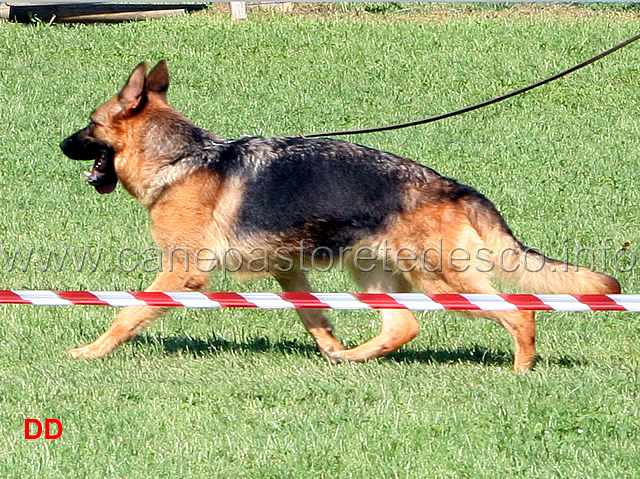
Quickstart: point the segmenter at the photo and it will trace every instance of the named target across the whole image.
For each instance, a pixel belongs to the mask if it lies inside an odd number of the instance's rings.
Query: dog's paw
[[[330,343],[325,345],[319,348],[321,353],[330,363],[334,364],[338,364],[344,361],[339,357],[339,353],[346,350],[344,346],[336,340]]]
[[[354,355],[354,349],[345,349],[340,351],[336,351],[328,355],[327,354],[327,359],[333,364],[339,364],[347,362],[366,362],[369,358],[363,356],[356,351]]]
[[[93,347],[90,345],[86,345],[86,346],[75,348],[68,351],[69,356],[74,359],[97,359],[101,358],[105,356],[105,354],[100,354],[98,348]]]
[[[344,360],[340,357],[335,352],[333,353],[324,353],[323,355],[325,358],[330,364],[337,365],[343,362]]]
[[[380,348],[364,347],[362,345],[353,348],[332,352],[329,356],[330,361],[336,364],[344,362],[365,362],[376,359],[383,356],[380,352]]]

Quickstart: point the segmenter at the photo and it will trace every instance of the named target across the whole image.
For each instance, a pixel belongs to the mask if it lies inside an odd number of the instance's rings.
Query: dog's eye
[[[92,115],[90,118],[90,126],[101,126],[101,123],[98,121]]]
[[[100,126],[100,123],[99,123],[94,120],[92,118],[89,124],[88,129],[91,132],[93,132],[96,128]]]

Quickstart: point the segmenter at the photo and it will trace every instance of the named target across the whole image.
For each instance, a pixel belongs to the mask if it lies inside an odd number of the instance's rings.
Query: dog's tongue
[[[116,187],[117,183],[108,183],[110,184],[106,184],[95,186],[96,190],[101,194],[107,194],[112,192]]]
[[[115,172],[112,160],[104,155],[100,155],[95,161],[93,168],[90,172],[84,172],[87,177],[87,182],[97,190],[101,194],[107,194],[112,192],[116,188],[118,180],[117,176]]]

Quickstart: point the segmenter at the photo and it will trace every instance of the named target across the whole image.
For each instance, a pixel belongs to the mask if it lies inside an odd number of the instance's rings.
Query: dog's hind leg
[[[461,313],[467,315],[489,319],[501,325],[511,336],[514,342],[514,370],[521,372],[527,371],[532,368],[535,356],[535,316],[533,311],[523,311],[519,310],[507,311],[492,311],[470,310]],[[445,268],[443,275],[437,275],[417,269],[408,274],[413,285],[423,293],[440,293],[444,294],[465,293],[500,294],[500,292],[492,285],[490,273],[486,272],[481,272],[474,268],[470,268],[464,271],[453,271]]]
[[[321,353],[327,358],[332,359],[334,353],[338,351],[344,350],[344,346],[332,335],[333,327],[327,318],[321,311],[313,309],[297,309],[297,312],[304,325],[315,341]],[[275,277],[285,292],[311,292],[311,288],[306,275],[301,271],[297,270],[293,270],[286,273],[281,273],[275,276]]]
[[[104,358],[121,344],[130,340],[148,324],[162,315],[169,308],[150,306],[125,307],[116,317],[108,330],[92,343],[69,351],[69,355],[76,359],[82,358],[91,359]],[[206,285],[208,278],[206,274],[198,271],[193,273],[168,271],[160,273],[146,291],[196,291],[201,289]]]
[[[419,325],[413,313],[407,310],[400,309],[396,310],[381,310],[382,325],[381,332],[375,337],[364,343],[351,349],[338,352],[332,355],[332,359],[336,361],[365,361],[381,357],[399,348],[416,337],[419,333]],[[378,265],[375,269],[367,272],[358,270],[354,268],[352,272],[355,280],[366,293],[381,293],[404,292],[410,291],[410,286],[402,276],[383,271],[382,265]]]
[[[496,268],[504,266],[493,262],[485,257],[488,251],[497,252],[498,248],[485,242],[473,224],[479,222],[486,207],[481,205],[469,213],[458,202],[426,206],[405,217],[388,236],[392,238],[401,238],[403,243],[397,242],[396,250],[402,250],[401,246],[409,247],[421,261],[409,264],[414,267],[405,270],[405,278],[421,293],[468,293],[499,294],[492,281]],[[518,371],[526,371],[532,368],[535,355],[535,321],[533,312],[516,310],[510,311],[486,311],[472,310],[465,313],[474,316],[488,318],[504,327],[510,334],[514,342],[514,368]],[[472,221],[468,216],[479,215]],[[437,218],[437,221],[429,221],[428,218]]]

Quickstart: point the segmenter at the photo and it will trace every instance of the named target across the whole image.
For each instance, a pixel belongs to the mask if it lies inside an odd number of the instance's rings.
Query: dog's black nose
[[[82,159],[84,158],[79,158],[77,144],[73,136],[71,136],[64,139],[59,145],[62,151],[65,155],[71,159]]]

